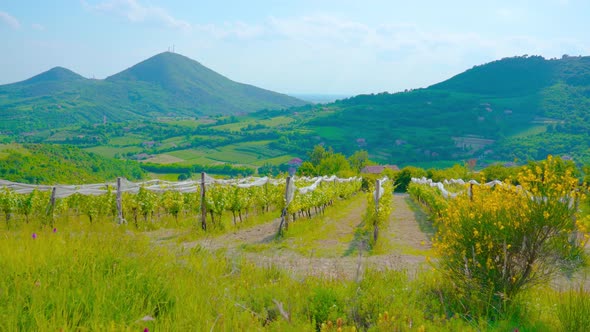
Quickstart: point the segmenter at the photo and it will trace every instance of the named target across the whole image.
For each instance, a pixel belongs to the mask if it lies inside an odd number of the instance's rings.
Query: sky
[[[233,80],[284,93],[353,95],[366,93],[395,92],[428,86],[449,78],[474,66],[511,56],[538,55],[550,58],[572,55],[590,55],[590,0],[514,0],[506,1],[448,0],[444,1],[408,0],[301,0],[295,1],[273,0],[192,1],[186,0],[0,0],[0,85],[21,81],[57,66],[65,67],[85,77],[103,79],[169,49],[193,59]]]

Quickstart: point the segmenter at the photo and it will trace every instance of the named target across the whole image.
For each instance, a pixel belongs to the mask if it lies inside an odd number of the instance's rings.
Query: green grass
[[[141,152],[141,148],[137,146],[120,147],[106,146],[97,146],[95,147],[85,148],[84,150],[88,152],[92,152],[105,157],[112,158],[117,154],[133,153],[137,153]]]
[[[184,150],[178,150],[166,153],[167,154],[180,159],[184,160],[184,163],[189,164],[197,164],[208,165],[215,164],[217,161],[208,158],[209,154],[208,150],[186,149]]]
[[[316,134],[320,136],[329,140],[333,140],[336,141],[343,140],[346,136],[347,138],[348,134],[345,129],[337,128],[339,127],[319,126],[315,126],[313,129]]]
[[[235,164],[246,165],[251,165],[255,162],[262,159],[261,156],[254,153],[243,152],[238,150],[237,146],[225,146],[215,150],[208,154],[208,158],[214,160],[221,162],[226,162]]]
[[[274,165],[278,165],[286,163],[295,157],[291,155],[283,155],[285,156],[281,156],[273,158],[264,159],[258,160],[252,163],[253,165],[257,166],[261,166],[267,163]]]
[[[152,163],[164,164],[177,163],[183,162],[185,160],[170,155],[168,154],[158,154],[160,155],[155,155],[154,157],[147,160],[148,161]]]
[[[285,125],[292,123],[295,119],[291,117],[283,116],[278,116],[268,119],[264,119],[259,121],[260,123],[269,127],[275,127]]]
[[[523,130],[516,133],[511,136],[513,138],[523,138],[525,137],[538,135],[546,132],[547,130],[547,125],[536,125],[529,128]]]
[[[23,154],[30,154],[28,150],[21,145],[16,143],[12,143],[8,144],[0,144],[0,159],[5,159],[11,154],[5,151],[7,150],[13,150]]]
[[[433,272],[424,272],[411,281],[404,271],[366,271],[360,280],[322,279],[314,277],[296,278],[274,265],[259,266],[241,257],[227,258],[222,252],[210,253],[200,247],[184,251],[160,245],[131,226],[117,226],[110,222],[58,221],[56,231],[35,223],[20,225],[17,230],[0,230],[0,296],[0,330],[101,330],[105,331],[138,330],[229,330],[312,331],[320,327],[327,331],[336,331],[337,321],[341,321],[343,331],[363,330],[378,331],[404,330],[411,331],[509,331],[558,330],[562,329],[553,304],[562,294],[543,288],[534,289],[519,301],[521,311],[497,322],[471,321],[444,316],[444,304],[436,291],[440,276]],[[289,315],[289,320],[282,316],[279,306]],[[558,303],[568,306],[567,300]]]
[[[338,223],[346,223],[351,230],[361,221],[356,219],[346,219],[353,209],[357,208],[365,202],[366,198],[360,194],[349,200],[335,202],[334,205],[326,208],[324,214],[315,215],[311,218],[301,217],[290,223],[283,246],[299,253],[305,256],[313,255],[319,257],[338,257],[343,256],[347,248],[354,238],[354,232],[348,232],[340,235]],[[326,240],[335,240],[336,244],[326,245]]]
[[[144,138],[137,135],[127,135],[123,137],[115,137],[110,139],[109,141],[109,145],[118,146],[122,146],[120,147],[127,146],[138,145],[145,141],[150,139],[148,139]]]

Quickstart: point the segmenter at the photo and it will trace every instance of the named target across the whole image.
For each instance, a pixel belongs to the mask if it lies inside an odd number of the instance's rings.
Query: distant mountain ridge
[[[0,124],[0,130],[10,130],[25,125],[31,129],[57,128],[72,124],[94,123],[102,121],[104,116],[112,121],[146,119],[154,119],[158,117],[222,115],[247,113],[263,109],[279,109],[303,105],[307,103],[293,97],[233,81],[207,68],[196,61],[175,53],[166,52],[154,56],[121,72],[102,80],[87,79],[64,67],[56,67],[21,82],[0,86],[0,118],[4,125]]]

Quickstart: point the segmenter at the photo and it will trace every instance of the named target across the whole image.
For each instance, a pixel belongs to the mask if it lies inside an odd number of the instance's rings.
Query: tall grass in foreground
[[[60,229],[24,227],[18,230],[0,232],[0,331],[53,331],[57,330],[130,331],[227,331],[233,330],[338,331],[372,330],[376,331],[509,330],[518,327],[522,332],[528,326],[558,326],[527,323],[526,317],[497,323],[493,327],[483,323],[469,322],[447,315],[436,291],[437,281],[435,271],[410,281],[404,272],[391,271],[385,272],[367,271],[359,282],[352,281],[294,277],[274,266],[258,266],[242,259],[227,259],[222,252],[210,253],[199,248],[174,254],[166,248],[155,245],[133,227],[99,223],[69,223]]]
[[[587,331],[590,327],[590,293],[583,285],[579,285],[577,288],[573,288],[563,294],[558,301],[556,309],[559,320],[564,331],[578,332],[579,331]]]

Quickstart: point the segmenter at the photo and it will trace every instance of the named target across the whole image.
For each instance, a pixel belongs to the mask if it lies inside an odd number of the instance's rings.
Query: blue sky
[[[550,58],[571,55],[590,55],[590,0],[439,1],[331,0],[273,1],[90,0],[18,1],[0,0],[0,85],[23,80],[56,66],[66,67],[86,77],[105,78],[163,51],[174,45],[175,50],[234,80],[285,93],[356,94],[400,91],[405,89],[425,87],[448,78],[476,65],[514,55],[540,55]]]

